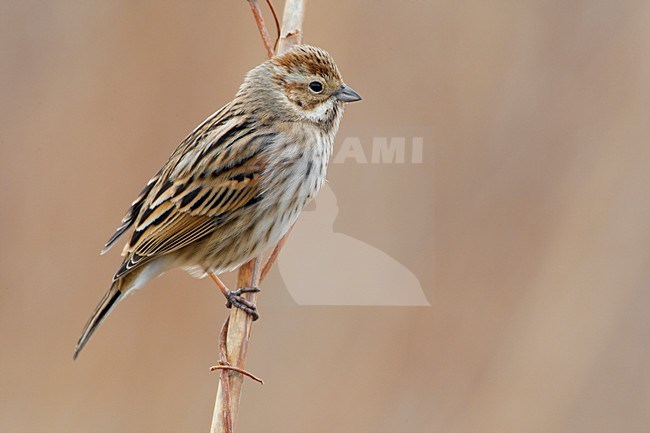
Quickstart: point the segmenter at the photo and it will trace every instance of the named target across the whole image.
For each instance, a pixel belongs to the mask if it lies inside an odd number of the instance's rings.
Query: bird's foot
[[[225,294],[227,300],[226,305],[227,308],[234,306],[251,315],[254,321],[259,320],[259,315],[256,309],[256,305],[241,295],[247,293],[255,293],[260,292],[260,289],[256,287],[244,287],[233,291],[229,289]]]

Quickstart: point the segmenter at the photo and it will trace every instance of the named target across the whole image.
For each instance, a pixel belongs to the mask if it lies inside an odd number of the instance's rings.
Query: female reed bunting
[[[202,123],[181,143],[158,173],[150,180],[130,207],[117,230],[103,249],[104,254],[130,227],[135,228],[122,253],[125,259],[115,275],[111,286],[98,305],[85,327],[74,352],[75,359],[93,333],[120,300],[167,270],[180,267],[199,277],[211,274],[227,297],[229,305],[234,305],[257,317],[254,307],[241,294],[258,288],[244,288],[230,292],[218,278],[219,274],[233,270],[276,243],[294,223],[305,205],[319,190],[325,178],[328,162],[345,103],[362,99],[355,91],[345,85],[333,58],[321,48],[303,45],[262,63],[248,73],[234,99]]]

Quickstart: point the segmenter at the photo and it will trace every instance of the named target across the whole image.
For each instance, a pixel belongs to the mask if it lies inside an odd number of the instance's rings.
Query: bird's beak
[[[362,99],[362,97],[352,89],[346,85],[342,85],[339,89],[334,92],[334,96],[340,101],[345,102],[351,102],[358,101]]]

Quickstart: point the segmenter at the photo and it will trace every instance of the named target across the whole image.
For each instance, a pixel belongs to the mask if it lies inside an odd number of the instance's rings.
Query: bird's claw
[[[227,300],[226,305],[227,308],[234,306],[251,315],[254,321],[259,320],[259,315],[256,309],[256,305],[247,299],[242,296],[242,294],[249,293],[255,293],[260,292],[260,289],[256,287],[244,287],[233,291],[229,289],[226,295]]]

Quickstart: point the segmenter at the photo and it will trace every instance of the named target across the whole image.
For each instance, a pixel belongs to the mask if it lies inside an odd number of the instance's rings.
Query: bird
[[[333,57],[323,49],[307,45],[297,45],[282,54],[265,61],[248,72],[233,99],[209,117],[183,140],[164,165],[148,182],[127,211],[118,228],[100,252],[105,253],[131,228],[131,235],[122,252],[124,260],[112,279],[112,283],[86,324],[74,350],[73,359],[77,357],[95,331],[121,300],[164,272],[176,268],[184,269],[195,277],[211,276],[227,298],[227,306],[234,305],[257,318],[256,309],[241,294],[260,290],[254,287],[230,291],[220,281],[217,275],[236,269],[277,243],[293,225],[304,207],[317,193],[325,181],[328,163],[345,104],[363,99],[360,95],[345,84]]]

